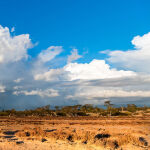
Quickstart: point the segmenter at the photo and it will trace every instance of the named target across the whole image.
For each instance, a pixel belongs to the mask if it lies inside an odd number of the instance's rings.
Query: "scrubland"
[[[70,117],[54,117],[46,116],[40,117],[34,116],[22,117],[6,116],[0,117],[0,150],[108,150],[116,150],[114,149],[123,150],[150,150],[150,116],[148,115],[146,116],[124,116],[102,117],[98,116],[98,117],[94,116]]]

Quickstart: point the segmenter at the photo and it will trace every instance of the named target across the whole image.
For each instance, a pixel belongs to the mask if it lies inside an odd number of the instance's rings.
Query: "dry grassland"
[[[109,118],[101,117],[102,118],[96,117],[75,117],[71,118],[61,117],[57,117],[53,118],[47,117],[39,118],[41,117],[27,117],[23,118],[7,117],[0,117],[0,150],[108,150],[116,150],[114,149],[123,150],[149,150],[150,138],[150,120],[149,116],[145,117],[113,117]]]

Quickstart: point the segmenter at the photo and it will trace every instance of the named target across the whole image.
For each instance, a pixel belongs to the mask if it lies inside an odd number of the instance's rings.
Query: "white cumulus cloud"
[[[133,38],[132,43],[134,45],[135,49],[133,50],[123,51],[119,50],[110,52],[109,50],[108,55],[111,57],[107,60],[112,64],[113,64],[117,67],[121,67],[121,68],[133,70],[139,72],[150,73],[150,67],[147,65],[150,65],[150,32],[142,36],[137,36]]]
[[[64,67],[65,71],[69,72],[69,76],[71,80],[82,79],[86,79],[90,80],[94,79],[98,79],[115,78],[124,77],[136,75],[135,73],[131,71],[117,70],[113,68],[111,69],[109,65],[104,62],[106,61],[102,60],[97,60],[95,59],[89,63],[82,64],[74,63],[68,64],[68,65]]]
[[[2,63],[15,62],[28,57],[27,50],[28,49],[34,46],[33,45],[31,42],[31,41],[29,37],[29,34],[23,34],[16,36],[11,36],[9,29],[10,28],[0,26],[0,63]]]
[[[106,61],[102,60],[96,60],[96,59],[92,61],[88,64],[88,63],[81,64],[83,63],[77,64],[79,63],[70,63],[63,67],[64,68],[56,69],[51,69],[48,71],[42,74],[38,74],[34,76],[35,80],[43,80],[48,81],[59,80],[68,80],[70,81],[80,79],[90,80],[95,79],[99,79],[116,78],[127,77],[134,76],[137,74],[131,71],[117,70],[113,68],[112,70],[109,65],[104,62]]]

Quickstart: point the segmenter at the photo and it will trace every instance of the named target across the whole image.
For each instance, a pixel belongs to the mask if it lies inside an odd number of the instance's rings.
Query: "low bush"
[[[57,116],[66,116],[68,115],[64,112],[57,112],[57,114],[56,112]]]

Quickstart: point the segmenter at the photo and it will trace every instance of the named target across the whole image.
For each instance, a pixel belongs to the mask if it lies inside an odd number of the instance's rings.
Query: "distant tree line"
[[[147,106],[139,107],[134,104],[127,104],[127,106],[115,107],[114,106],[111,102],[111,101],[108,100],[104,102],[104,104],[105,108],[101,108],[93,105],[91,104],[80,105],[66,106],[61,107],[59,106],[55,106],[55,109],[51,109],[50,106],[51,105],[42,106],[44,107],[39,107],[35,109],[28,110],[18,111],[14,109],[8,110],[1,110],[0,112],[0,116],[16,116],[20,117],[31,116],[65,116],[69,117],[80,116],[95,116],[93,115],[100,116],[124,116],[135,115],[138,113],[136,112],[146,113],[150,112],[150,107]]]

